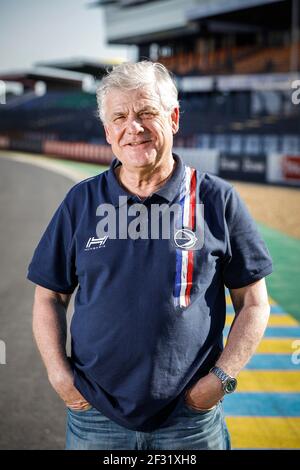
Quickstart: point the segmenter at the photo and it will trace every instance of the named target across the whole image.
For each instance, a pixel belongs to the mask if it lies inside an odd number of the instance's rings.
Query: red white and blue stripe
[[[193,282],[194,252],[193,250],[187,250],[176,248],[176,271],[174,291],[174,302],[175,306],[186,307],[190,304],[191,294],[191,289]],[[177,221],[176,227],[181,228],[188,228],[193,231],[195,230],[196,216],[196,188],[197,178],[196,170],[186,166],[183,181],[180,192],[179,201],[181,208],[178,216],[182,219]]]

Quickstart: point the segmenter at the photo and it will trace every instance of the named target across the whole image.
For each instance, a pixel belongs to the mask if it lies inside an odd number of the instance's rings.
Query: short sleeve
[[[223,276],[224,284],[229,288],[240,288],[250,284],[263,278],[272,272],[272,260],[268,250],[258,230],[256,225],[244,203],[234,188],[231,188],[227,197],[225,207],[225,225],[227,241],[227,248],[223,266]]]
[[[72,293],[78,283],[75,265],[75,256],[73,242],[73,233],[70,215],[64,201],[56,211],[35,250],[30,264],[28,270],[27,278],[34,283],[51,290],[63,293]]]

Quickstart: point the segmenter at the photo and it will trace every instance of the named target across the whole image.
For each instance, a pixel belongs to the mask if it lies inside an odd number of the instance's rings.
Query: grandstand
[[[174,74],[180,93],[181,116],[180,131],[176,136],[175,144],[177,148],[202,151],[208,150],[219,153],[220,168],[234,168],[238,157],[250,159],[253,168],[265,168],[260,174],[247,174],[248,179],[266,181],[267,157],[269,152],[300,156],[300,107],[292,103],[292,82],[300,76],[299,0],[293,0],[159,0],[100,0],[87,5],[104,8],[108,44],[137,44],[139,59],[147,58],[165,64]],[[39,63],[37,69],[30,73],[2,75],[0,80],[23,83],[25,92],[23,96],[11,97],[5,106],[0,106],[0,134],[11,139],[35,140],[31,148],[38,148],[36,140],[45,139],[67,142],[81,141],[105,145],[103,129],[97,117],[95,91],[97,84],[105,72],[115,61],[108,63],[78,59],[71,59],[61,62]],[[224,172],[223,176],[241,179],[245,176],[240,171]],[[44,94],[37,92],[37,84],[45,83]]]
[[[186,0],[157,0],[147,1],[126,0],[100,1],[93,3],[94,7],[104,7],[107,29],[107,43],[112,44],[134,44],[138,46],[138,58],[159,61],[174,73],[180,91],[181,115],[180,133],[176,136],[175,147],[204,150],[217,150],[220,154],[220,167],[236,167],[237,158],[247,158],[247,162],[253,161],[253,168],[265,168],[261,174],[251,175],[248,168],[246,176],[240,171],[219,171],[225,177],[266,180],[266,156],[270,152],[300,155],[300,107],[293,104],[291,99],[293,79],[300,78],[299,0]]]
[[[104,7],[107,26],[107,43],[112,44],[136,44],[139,49],[139,58],[145,57],[163,62],[177,74],[196,74],[277,72],[289,72],[292,58],[300,56],[298,27],[299,19],[298,2],[294,0],[185,0],[135,1],[125,0],[106,1],[100,0],[93,5]],[[293,61],[294,71],[299,69],[299,61]],[[293,16],[295,20],[293,26],[291,23]]]
[[[0,132],[12,138],[30,139],[37,140],[45,138],[67,141],[95,141],[103,143],[104,139],[104,134],[96,115],[96,101],[95,92],[97,84],[111,64],[109,63],[79,60],[47,64],[41,64],[32,71],[7,74],[0,75],[0,80],[6,83],[18,83],[23,89],[23,94],[10,94],[5,105],[0,107]]]

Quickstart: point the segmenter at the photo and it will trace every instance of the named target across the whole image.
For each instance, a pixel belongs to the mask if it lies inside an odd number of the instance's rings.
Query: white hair
[[[178,96],[178,91],[174,80],[169,72],[164,65],[145,60],[137,63],[123,63],[114,67],[102,80],[96,92],[97,98],[99,116],[102,122],[105,123],[105,97],[112,89],[127,90],[135,90],[142,87],[153,86],[160,98],[161,104],[165,111],[169,112],[175,107],[179,107]]]

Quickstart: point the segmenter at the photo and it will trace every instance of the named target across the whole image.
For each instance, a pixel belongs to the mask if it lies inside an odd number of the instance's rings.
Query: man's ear
[[[175,134],[178,132],[179,126],[179,107],[174,107],[171,113],[172,129],[173,134]]]
[[[111,144],[111,140],[109,131],[108,127],[104,125],[105,134],[107,143]]]

